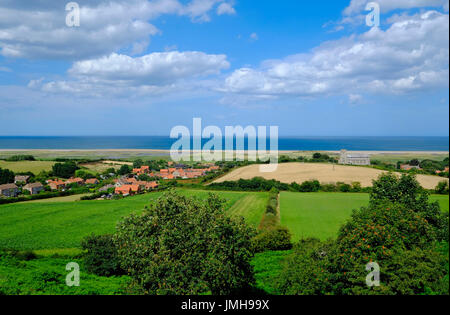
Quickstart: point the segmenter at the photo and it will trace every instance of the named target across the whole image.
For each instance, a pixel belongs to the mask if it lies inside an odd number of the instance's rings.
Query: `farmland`
[[[280,200],[281,224],[289,228],[293,236],[294,241],[311,237],[326,240],[330,238],[335,238],[339,229],[350,217],[353,209],[357,209],[368,204],[369,198],[368,194],[317,193],[298,193],[282,192]],[[436,196],[432,195],[430,201],[439,201],[442,211],[448,211],[449,207],[449,196]]]
[[[60,202],[20,203],[0,206],[0,248],[11,248],[23,250],[78,248],[82,238],[92,233],[100,234],[113,233],[117,221],[133,212],[142,211],[151,201],[159,197],[163,193],[152,193],[119,200],[96,201]],[[220,192],[219,196],[226,199],[226,207],[235,215],[248,216],[251,224],[256,226],[264,211],[266,194],[249,193]],[[187,190],[181,190],[182,194],[204,198],[209,194],[205,191]],[[249,202],[253,204],[247,213],[245,204]],[[242,206],[238,205],[237,201],[248,198]]]
[[[346,166],[338,165],[314,163],[286,163],[278,165],[278,169],[274,172],[270,173],[261,173],[259,170],[259,165],[252,165],[240,168],[220,178],[215,182],[235,181],[241,179],[251,179],[255,177],[262,177],[266,179],[274,179],[289,184],[293,182],[302,183],[311,180],[317,180],[324,184],[342,182],[349,184],[355,182],[359,182],[364,187],[370,187],[373,180],[377,179],[384,172],[376,169],[365,167]],[[427,189],[434,189],[441,181],[446,180],[441,177],[428,175],[417,175],[417,179],[422,186]]]
[[[55,163],[56,162],[48,161],[22,161],[14,162],[0,161],[0,168],[7,169],[8,169],[16,173],[25,172],[31,172],[35,174],[37,174],[41,172],[42,171],[50,171]]]

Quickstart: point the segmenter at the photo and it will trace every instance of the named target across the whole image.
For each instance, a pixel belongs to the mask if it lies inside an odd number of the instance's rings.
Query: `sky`
[[[203,125],[226,126],[278,126],[281,136],[449,136],[449,0],[379,0],[375,2],[380,11],[379,26],[367,21],[376,11],[365,9],[370,0],[258,0],[79,0],[79,26],[65,22],[77,12],[65,9],[69,1],[53,0],[0,0],[0,136],[17,135],[157,135],[168,136],[173,127],[182,125],[192,129],[193,118],[202,118]]]

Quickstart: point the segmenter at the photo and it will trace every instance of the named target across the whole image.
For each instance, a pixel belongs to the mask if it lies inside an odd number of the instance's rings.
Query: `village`
[[[82,187],[87,188],[89,192],[93,193],[102,194],[98,199],[111,199],[115,196],[125,197],[147,192],[153,191],[159,188],[161,181],[188,180],[201,178],[209,173],[219,171],[220,167],[213,164],[209,164],[205,165],[201,168],[192,168],[186,165],[180,164],[175,165],[175,162],[167,162],[168,168],[157,171],[153,170],[148,166],[142,166],[139,168],[134,168],[129,174],[119,175],[112,173],[105,175],[99,175],[98,178],[92,178],[84,179],[80,177],[72,177],[68,179],[56,178],[47,179],[44,183],[41,181],[30,182],[31,176],[27,175],[16,175],[13,182],[0,185],[0,198],[15,198],[19,196],[29,196],[38,195],[47,192],[67,192],[74,189]]]

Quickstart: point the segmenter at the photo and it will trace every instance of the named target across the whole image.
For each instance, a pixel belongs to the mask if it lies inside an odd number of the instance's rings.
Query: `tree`
[[[133,164],[133,168],[141,168],[144,164],[144,163],[142,159],[138,159],[134,161]]]
[[[224,209],[224,201],[214,194],[210,194],[207,200],[202,200],[186,197],[171,191],[162,196],[141,215],[134,214],[119,223],[115,237],[121,266],[132,278],[132,286],[138,293],[164,295],[193,295],[209,293],[216,295],[234,294],[249,288],[254,282],[253,273],[250,261],[253,255],[251,238],[255,235],[254,230],[248,227],[243,220],[236,221],[228,216]]]
[[[126,175],[131,173],[132,169],[127,165],[125,164],[121,166],[117,173],[120,175]]]
[[[71,161],[66,161],[68,162],[54,164],[52,168],[52,172],[53,176],[65,178],[69,178],[73,176],[74,176],[75,172],[79,169],[75,162]]]
[[[364,295],[370,294],[397,295],[424,294],[428,291],[440,294],[448,294],[448,277],[445,281],[448,263],[448,213],[442,216],[438,203],[428,203],[428,194],[421,189],[414,177],[409,175],[399,178],[392,174],[384,174],[374,184],[374,189],[371,194],[369,206],[354,212],[350,220],[340,229],[337,239],[328,244],[317,241],[302,242],[295,248],[292,256],[287,262],[278,282],[278,287],[281,294],[313,294]],[[381,268],[381,286],[369,288],[366,283],[367,272],[366,267],[368,263],[377,263]],[[447,245],[447,254],[440,253],[435,246],[436,242],[445,240]]]
[[[15,173],[7,169],[4,169],[0,168],[0,185],[3,184],[14,183]]]
[[[322,158],[322,154],[320,153],[314,153],[313,155],[313,159],[321,159]]]
[[[441,181],[437,186],[435,190],[437,194],[442,194],[440,195],[449,194],[449,186],[448,181]]]
[[[414,159],[410,161],[409,164],[409,165],[414,166],[418,166],[420,165],[420,161],[418,159]]]

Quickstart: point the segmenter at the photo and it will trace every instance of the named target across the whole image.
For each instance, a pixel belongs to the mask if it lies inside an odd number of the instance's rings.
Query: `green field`
[[[350,217],[353,209],[357,209],[368,204],[369,198],[369,194],[364,194],[322,193],[298,193],[282,192],[280,200],[281,224],[289,228],[293,236],[293,240],[297,241],[301,239],[312,237],[324,240],[331,238],[335,238],[339,229]],[[448,211],[449,207],[449,196],[437,196],[433,195],[430,200],[439,201],[442,211]]]
[[[19,203],[0,206],[0,248],[10,248],[22,250],[61,249],[68,248],[78,248],[82,238],[92,233],[101,234],[112,233],[119,220],[133,212],[142,211],[151,201],[159,197],[163,193],[152,193],[119,200],[95,201],[61,202]],[[233,215],[240,215],[249,219],[250,224],[257,226],[265,209],[265,200],[267,200],[267,194],[259,193],[217,192],[221,197],[227,200],[226,206]],[[204,198],[210,192],[194,190],[180,190],[182,194]],[[239,205],[238,201],[245,200],[244,205],[250,200],[255,204],[250,208]]]
[[[46,161],[22,161],[14,162],[0,161],[0,168],[7,169],[8,169],[16,173],[25,172],[31,172],[35,174],[36,175],[40,173],[42,171],[50,171],[55,163],[56,162]]]

